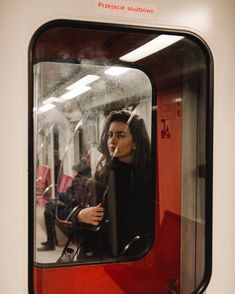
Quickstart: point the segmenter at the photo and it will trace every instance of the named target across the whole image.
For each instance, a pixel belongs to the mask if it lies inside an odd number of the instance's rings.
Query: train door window
[[[70,21],[55,21],[45,25],[36,32],[31,42],[29,58],[30,74],[30,146],[29,159],[30,205],[31,241],[30,246],[35,281],[43,283],[38,271],[46,271],[48,267],[54,269],[76,265],[76,270],[81,274],[86,268],[78,265],[95,264],[98,269],[107,264],[105,271],[127,293],[133,292],[134,281],[126,284],[125,275],[142,273],[139,283],[146,285],[145,293],[163,293],[161,289],[167,289],[168,293],[190,293],[205,283],[210,271],[211,213],[211,139],[212,134],[211,59],[206,46],[194,36],[185,33],[167,32],[136,28],[83,23]],[[116,269],[115,264],[121,265]]]

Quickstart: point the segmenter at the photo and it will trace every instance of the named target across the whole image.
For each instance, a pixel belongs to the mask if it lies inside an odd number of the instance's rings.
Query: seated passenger
[[[57,215],[59,219],[65,220],[66,218],[74,207],[83,203],[85,198],[87,186],[88,181],[91,176],[91,171],[90,167],[85,160],[82,159],[79,163],[73,166],[72,169],[73,177],[71,186],[67,188],[66,192],[62,192],[58,194],[59,204],[57,207]],[[51,200],[46,203],[45,208],[44,215],[46,230],[47,237],[47,241],[41,243],[43,246],[37,249],[39,251],[50,251],[55,250],[55,246],[59,244],[56,237],[55,223],[56,205],[56,200]]]
[[[79,232],[81,246],[79,253],[78,260],[85,260],[93,258],[100,260],[103,258],[127,255],[134,256],[137,254],[142,254],[146,248],[147,240],[149,236],[149,218],[150,212],[148,206],[150,202],[148,198],[149,192],[150,156],[150,144],[144,121],[136,114],[132,114],[127,111],[122,110],[120,111],[112,111],[107,118],[101,137],[101,141],[98,150],[104,155],[97,166],[97,170],[93,180],[89,182],[90,192],[84,204],[73,218],[73,223]]]

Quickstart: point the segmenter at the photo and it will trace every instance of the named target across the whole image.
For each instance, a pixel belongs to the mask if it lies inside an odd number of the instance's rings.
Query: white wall
[[[64,2],[53,0],[0,0],[0,36],[1,40],[0,53],[0,79],[1,83],[0,92],[1,109],[0,120],[0,136],[1,140],[0,149],[1,202],[0,209],[0,229],[1,233],[0,252],[1,267],[0,276],[0,293],[9,294],[27,294],[27,259],[28,253],[27,210],[28,204],[27,181],[27,156],[28,152],[27,133],[27,113],[28,89],[27,54],[29,42],[35,30],[42,24],[53,19],[78,19],[128,23],[136,25],[140,24],[141,18],[133,17],[129,20],[127,15],[115,17],[111,13],[104,18],[99,15],[95,14],[94,0],[68,0]],[[234,154],[235,138],[234,134],[235,118],[234,112],[235,106],[235,54],[234,32],[235,22],[234,14],[235,2],[231,0],[221,1],[217,0],[199,1],[180,0],[176,1],[166,0],[152,1],[148,0],[141,3],[151,3],[157,6],[157,14],[149,19],[145,17],[143,24],[152,26],[156,24],[160,27],[176,27],[184,29],[197,28],[192,30],[201,35],[207,42],[211,48],[215,62],[214,141],[214,182],[213,227],[213,274],[207,294],[218,294],[222,293],[231,294],[235,293],[234,273],[235,269],[235,256],[234,252],[235,232],[233,228],[235,200],[234,193],[235,158]],[[214,3],[215,8],[209,8],[208,5]]]

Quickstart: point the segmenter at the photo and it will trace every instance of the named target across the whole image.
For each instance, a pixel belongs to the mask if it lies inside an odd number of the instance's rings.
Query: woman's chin
[[[110,157],[115,158],[117,158],[118,157],[116,153],[115,155],[115,152],[110,152]]]

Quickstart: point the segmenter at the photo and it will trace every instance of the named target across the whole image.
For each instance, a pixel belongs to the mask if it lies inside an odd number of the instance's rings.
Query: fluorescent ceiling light
[[[128,71],[129,69],[130,71],[130,68],[120,67],[111,67],[107,69],[104,73],[108,75],[117,76],[123,73]]]
[[[58,98],[54,97],[50,97],[44,101],[43,100],[43,104],[50,104],[56,102],[58,102]]]
[[[70,90],[72,90],[78,86],[83,85],[87,85],[99,79],[100,79],[100,77],[96,75],[86,75],[86,76],[82,78],[65,89]]]
[[[147,43],[136,49],[120,57],[119,59],[123,61],[134,62],[139,60],[150,55],[159,51],[175,43],[184,38],[183,36],[173,35],[164,35],[164,34],[155,38]]]
[[[61,96],[59,100],[61,101],[59,102],[61,102],[72,99],[81,94],[85,92],[86,92],[91,89],[91,87],[83,85],[80,85],[75,88],[74,88],[70,91]]]
[[[42,106],[38,109],[40,112],[45,112],[49,111],[49,110],[54,108],[56,106],[53,104],[46,104]]]

